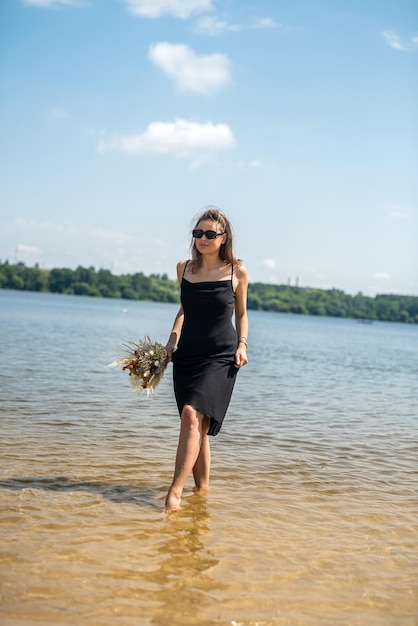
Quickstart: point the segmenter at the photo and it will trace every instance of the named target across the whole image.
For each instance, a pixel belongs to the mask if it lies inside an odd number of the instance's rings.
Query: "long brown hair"
[[[227,237],[225,243],[221,244],[219,251],[219,256],[226,264],[241,265],[242,261],[236,258],[233,251],[233,230],[230,222],[224,213],[214,206],[206,206],[203,211],[196,219],[194,229],[198,228],[199,223],[203,221],[213,221],[219,224],[222,232],[226,233]],[[200,269],[202,262],[202,254],[196,249],[194,237],[192,237],[190,246],[191,254],[191,267],[192,273],[196,273]]]

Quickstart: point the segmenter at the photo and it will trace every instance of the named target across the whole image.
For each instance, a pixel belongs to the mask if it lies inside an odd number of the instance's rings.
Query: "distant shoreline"
[[[166,274],[153,274],[146,276],[141,272],[133,274],[114,275],[109,270],[79,267],[74,270],[67,268],[56,268],[46,271],[37,267],[27,267],[24,263],[10,264],[6,261],[0,264],[0,289],[53,293],[133,300],[180,303],[178,282],[169,278]],[[418,296],[390,294],[379,294],[373,297],[364,295],[360,292],[353,296],[338,289],[323,289],[285,285],[279,285],[256,282],[248,285],[248,309],[276,312],[357,319],[362,322],[383,321],[418,324]]]

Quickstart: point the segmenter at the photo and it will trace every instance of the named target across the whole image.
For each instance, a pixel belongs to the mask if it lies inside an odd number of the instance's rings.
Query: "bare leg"
[[[185,405],[182,412],[181,419],[181,425],[173,480],[168,492],[165,503],[167,509],[174,509],[180,506],[181,497],[184,485],[198,458],[204,434],[207,432],[206,419],[202,414],[197,411],[190,405]]]
[[[209,487],[209,480],[211,459],[211,455],[208,434],[207,436],[208,425],[204,423],[204,432],[206,431],[202,438],[199,454],[193,469],[193,474],[196,486],[198,490],[207,490]]]

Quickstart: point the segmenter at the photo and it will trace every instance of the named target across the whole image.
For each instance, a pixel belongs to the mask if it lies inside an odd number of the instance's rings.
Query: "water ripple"
[[[212,485],[207,497],[194,493],[189,480],[182,509],[169,516],[163,514],[164,497],[172,474],[179,425],[169,371],[153,398],[136,397],[123,373],[105,367],[118,353],[123,342],[145,332],[162,341],[175,315],[176,306],[134,302],[123,316],[120,302],[36,294],[0,294],[0,339],[4,356],[0,368],[0,531],[0,619],[9,626],[60,624],[106,626],[118,622],[124,626],[318,626],[416,626],[418,577],[418,524],[417,327],[375,323],[367,329],[348,320],[332,320],[251,312],[250,365],[241,372],[221,435],[213,439]],[[31,359],[24,373],[9,367],[15,360],[16,338],[31,337]]]

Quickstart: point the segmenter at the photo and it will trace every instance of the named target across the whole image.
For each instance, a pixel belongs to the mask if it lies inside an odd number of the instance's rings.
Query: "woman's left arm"
[[[235,320],[238,340],[238,344],[235,357],[235,364],[238,368],[242,367],[248,363],[247,353],[248,339],[248,326],[247,303],[248,277],[247,271],[244,266],[239,266],[236,270],[236,277],[237,283],[235,291]]]

